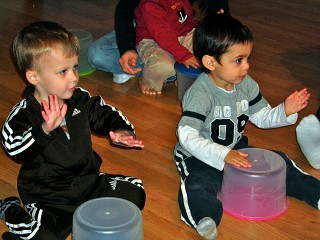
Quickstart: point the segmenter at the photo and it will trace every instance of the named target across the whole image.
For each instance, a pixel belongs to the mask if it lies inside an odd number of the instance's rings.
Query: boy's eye
[[[242,62],[242,58],[240,58],[236,60],[236,63],[241,63]]]
[[[73,69],[79,70],[78,69],[79,65],[78,64],[74,66]]]
[[[65,69],[66,70],[62,70],[58,73],[62,75],[66,74],[67,70]]]

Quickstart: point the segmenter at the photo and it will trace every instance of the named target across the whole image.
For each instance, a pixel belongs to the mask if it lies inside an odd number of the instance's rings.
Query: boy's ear
[[[32,70],[27,70],[26,75],[26,77],[29,83],[33,84],[31,85],[36,85],[38,84],[38,80],[36,71]]]
[[[202,63],[204,67],[211,71],[215,70],[216,61],[214,57],[208,55],[204,55],[202,58]]]

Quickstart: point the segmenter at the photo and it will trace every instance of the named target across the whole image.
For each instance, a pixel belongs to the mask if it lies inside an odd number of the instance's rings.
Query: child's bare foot
[[[152,95],[160,94],[162,93],[161,91],[157,91],[153,89],[150,85],[147,80],[142,77],[140,77],[139,82],[140,88],[143,94]]]

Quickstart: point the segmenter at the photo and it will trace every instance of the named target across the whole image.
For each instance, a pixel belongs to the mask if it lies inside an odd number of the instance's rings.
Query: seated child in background
[[[177,169],[181,178],[181,186],[179,191],[178,200],[181,212],[181,219],[196,230],[204,239],[215,239],[218,234],[217,227],[220,223],[223,212],[222,202],[216,197],[221,188],[224,167],[225,163],[243,167],[250,167],[251,163],[247,159],[247,154],[243,153],[238,149],[248,147],[248,140],[244,133],[245,124],[249,121],[261,128],[271,128],[287,126],[295,123],[297,119],[297,112],[306,107],[310,95],[306,89],[296,91],[287,97],[284,102],[273,108],[268,103],[260,93],[258,84],[248,75],[249,65],[248,60],[251,54],[253,45],[253,37],[251,31],[232,16],[215,14],[207,16],[195,31],[193,48],[196,57],[202,61],[204,71],[187,91],[182,102],[183,112],[177,130],[178,142],[175,147],[174,153]],[[301,171],[284,153],[276,151],[283,158],[287,166],[287,195],[304,201],[316,209],[320,208],[320,181],[313,177]]]
[[[187,67],[191,66],[195,68],[200,66],[197,59],[192,52],[193,29],[198,25],[198,21],[193,18],[193,10],[189,0],[181,0],[177,1],[173,0],[158,1],[152,0],[140,0],[138,6],[135,10],[137,51],[144,65],[142,72],[142,76],[139,81],[142,93],[151,95],[160,94],[165,80],[175,75],[174,62],[182,63]]]
[[[120,84],[126,82],[131,78],[135,76],[140,76],[143,65],[136,51],[136,34],[134,22],[134,10],[137,6],[140,0],[119,0],[115,10],[114,20],[115,24],[115,28],[113,32],[108,33],[95,41],[90,45],[88,52],[88,61],[94,68],[113,73],[113,81]],[[201,20],[205,15],[211,12],[229,14],[228,0],[189,0],[192,4],[194,12],[194,16],[197,20]]]
[[[319,106],[317,113],[314,115],[312,114],[303,118],[298,125],[296,129],[297,140],[301,149],[302,153],[303,153],[310,164],[313,168],[320,169],[320,108]]]
[[[103,173],[99,171],[102,161],[101,157],[92,149],[91,132],[103,136],[110,136],[113,143],[132,147],[144,148],[142,141],[136,140],[133,126],[121,111],[109,105],[99,96],[92,96],[85,90],[77,87],[79,81],[78,70],[79,41],[74,35],[58,24],[51,22],[35,22],[22,29],[13,41],[13,52],[18,66],[30,84],[24,91],[24,97],[12,110],[5,122],[2,131],[2,143],[8,154],[16,161],[21,162],[21,167],[18,179],[18,189],[20,197],[27,211],[20,207],[20,200],[14,196],[0,201],[0,218],[4,219],[10,230],[3,234],[3,239],[21,238],[26,239],[65,239],[71,231],[73,213],[79,205],[91,199],[101,197],[117,197],[129,200],[143,210],[145,202],[145,194],[141,180],[131,177]]]
[[[136,50],[136,38],[134,22],[134,10],[137,6],[140,0],[119,0],[115,8],[114,21],[114,30],[94,41],[90,46],[88,50],[88,61],[93,67],[104,71],[113,73],[113,82],[121,84],[127,82],[128,80],[136,75],[140,75],[143,66]]]

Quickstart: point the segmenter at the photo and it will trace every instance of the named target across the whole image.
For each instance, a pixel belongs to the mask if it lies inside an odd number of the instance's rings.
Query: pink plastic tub
[[[228,164],[225,165],[222,187],[219,197],[223,204],[223,208],[225,212],[237,218],[253,221],[258,221],[271,219],[277,217],[285,212],[288,206],[286,194],[286,165],[281,156],[271,151],[257,148],[247,148],[238,150],[249,154],[248,159],[252,163],[252,167],[248,168],[238,167]]]

